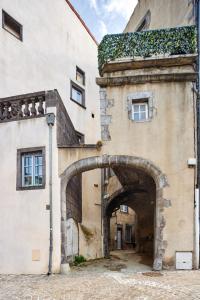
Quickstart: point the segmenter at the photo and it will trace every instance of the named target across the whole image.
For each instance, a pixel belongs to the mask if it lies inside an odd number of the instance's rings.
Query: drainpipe
[[[195,254],[194,265],[195,269],[199,269],[199,197],[200,177],[200,0],[196,0],[196,19],[198,38],[197,40],[198,44],[198,53],[197,66],[197,70],[198,76],[196,84],[197,96],[196,107],[197,117],[197,186],[195,192],[195,203],[194,207],[195,227]]]
[[[52,263],[53,245],[53,217],[52,198],[52,130],[55,123],[55,116],[53,113],[49,113],[46,117],[47,124],[49,127],[49,200],[50,218],[49,237],[50,241],[49,250],[49,258],[48,275],[51,275],[52,273]]]
[[[195,213],[194,211],[195,219],[195,250],[194,248],[195,252],[194,267],[196,269],[199,269],[199,189],[196,189],[195,192]]]

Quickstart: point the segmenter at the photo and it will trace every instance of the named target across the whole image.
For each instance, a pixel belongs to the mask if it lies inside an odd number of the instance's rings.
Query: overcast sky
[[[129,19],[137,3],[137,0],[70,0],[73,5],[81,16],[99,43],[105,34],[115,33],[119,33],[123,31],[127,22]]]

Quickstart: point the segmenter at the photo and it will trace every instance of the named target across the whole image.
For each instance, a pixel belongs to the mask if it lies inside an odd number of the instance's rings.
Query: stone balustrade
[[[44,116],[45,110],[45,92],[40,92],[38,93],[26,94],[26,95],[10,97],[6,98],[0,98],[0,123],[10,121],[18,120],[37,117]]]

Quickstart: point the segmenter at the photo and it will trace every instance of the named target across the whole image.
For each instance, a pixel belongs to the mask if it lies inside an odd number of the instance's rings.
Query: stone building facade
[[[123,34],[105,37],[99,47],[99,76],[97,61],[97,44],[88,29],[67,0],[52,0],[50,8],[47,0],[37,2],[24,0],[18,1],[0,0],[3,25],[0,31],[1,45],[0,67],[1,72],[0,125],[0,137],[3,142],[0,151],[1,162],[0,183],[1,187],[0,250],[0,273],[11,273],[40,274],[50,272],[66,272],[75,256],[80,254],[89,259],[109,257],[110,247],[109,243],[111,230],[110,220],[114,211],[122,205],[128,205],[137,215],[137,225],[139,229],[137,240],[140,249],[146,249],[146,237],[149,237],[147,248],[152,250],[153,268],[159,270],[176,266],[178,254],[185,253],[188,266],[198,268],[198,255],[195,237],[196,230],[194,218],[195,209],[196,165],[196,96],[195,92],[196,74],[196,32],[194,26],[182,27],[195,24],[194,2],[190,0],[163,1],[151,0],[140,0]],[[160,48],[155,41],[148,50],[149,35],[164,36]],[[157,28],[164,28],[159,32],[125,33]],[[165,27],[182,26],[176,29],[165,30]],[[174,36],[180,44],[174,48]],[[88,57],[82,55],[83,48]],[[153,53],[155,45],[158,51]]]

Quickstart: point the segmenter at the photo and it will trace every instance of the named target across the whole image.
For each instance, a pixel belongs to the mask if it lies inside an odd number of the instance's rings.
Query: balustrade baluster
[[[43,115],[44,114],[43,101],[43,97],[38,97],[39,102],[38,111],[39,115]]]
[[[3,120],[4,118],[3,114],[4,108],[4,104],[2,103],[0,103],[0,120]]]
[[[23,117],[23,113],[22,109],[23,101],[19,101],[18,106],[18,115],[17,113],[18,118],[22,118]]]
[[[29,104],[29,100],[25,100],[25,103],[24,114],[26,117],[30,116]]]
[[[9,102],[5,102],[4,104],[4,108],[3,115],[4,119],[9,119],[10,118],[10,114],[9,109],[10,103]]]
[[[35,98],[31,98],[32,105],[31,108],[31,116],[36,116],[37,115],[36,106],[35,108],[36,103],[36,99]]]

